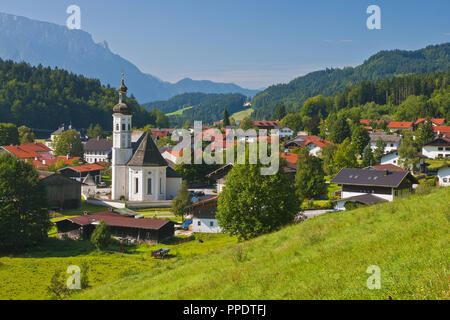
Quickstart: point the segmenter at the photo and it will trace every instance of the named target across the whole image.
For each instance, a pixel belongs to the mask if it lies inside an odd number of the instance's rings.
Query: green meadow
[[[449,252],[450,188],[440,188],[427,195],[414,195],[392,202],[356,209],[352,211],[326,214],[243,243],[235,244],[190,258],[184,258],[173,264],[163,262],[158,268],[146,271],[81,292],[73,298],[82,299],[382,299],[449,299]],[[367,281],[371,274],[366,273],[368,266],[379,266],[381,288],[372,290],[367,287]]]
[[[230,117],[231,118],[233,118],[235,120],[243,120],[246,116],[250,117],[254,110],[255,109],[249,108],[232,114]]]
[[[409,196],[391,203],[385,203],[344,212],[333,212],[286,227],[279,231],[243,242],[224,234],[212,235],[196,235],[196,239],[181,244],[173,243],[183,239],[178,237],[171,243],[148,246],[144,245],[128,246],[123,254],[117,245],[110,248],[108,252],[98,252],[89,241],[61,241],[51,237],[39,246],[21,254],[0,255],[0,299],[48,299],[47,287],[55,271],[65,271],[69,265],[87,264],[90,288],[75,293],[71,299],[389,299],[449,299],[449,256],[450,188],[437,188],[430,194]],[[366,283],[371,274],[366,273],[368,267],[373,265],[380,267],[381,289],[369,290]],[[158,260],[150,257],[150,251],[163,247],[171,249],[172,259]],[[197,241],[200,236],[204,242]]]

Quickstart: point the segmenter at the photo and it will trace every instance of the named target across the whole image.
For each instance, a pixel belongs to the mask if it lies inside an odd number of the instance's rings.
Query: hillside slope
[[[170,263],[162,261],[158,266],[146,272],[86,291],[75,298],[88,299],[386,299],[390,296],[394,299],[449,299],[448,287],[449,251],[450,188],[442,188],[427,195],[415,195],[393,202],[362,208],[352,211],[324,215],[259,238],[210,253],[193,257],[177,256],[177,261]],[[371,264],[381,268],[381,290],[370,290],[365,286],[369,275],[365,272]]]
[[[258,119],[269,118],[275,114],[276,106],[281,103],[292,110],[298,110],[307,98],[320,94],[327,96],[333,95],[341,91],[345,88],[358,84],[363,81],[375,81],[381,79],[386,79],[396,75],[400,75],[414,73],[428,73],[438,71],[450,70],[450,42],[438,45],[431,46],[415,51],[396,50],[386,51],[382,51],[372,56],[361,65],[354,67],[336,68],[313,72],[297,78],[286,84],[281,84],[272,86],[256,95],[252,101],[252,105],[255,109],[254,117]]]
[[[65,26],[30,19],[0,12],[0,58],[20,62],[24,61],[36,66],[40,64],[65,70],[91,78],[99,79],[105,85],[116,87],[120,84],[120,74],[125,71],[129,90],[142,103],[152,101],[168,99],[174,95],[189,92],[222,93],[240,93],[251,97],[259,91],[245,89],[232,83],[217,83],[209,81],[199,81],[186,78],[176,83],[170,83],[162,80],[152,75],[141,72],[136,65],[111,51],[106,41],[99,43],[94,42],[91,34],[82,30],[70,30]]]

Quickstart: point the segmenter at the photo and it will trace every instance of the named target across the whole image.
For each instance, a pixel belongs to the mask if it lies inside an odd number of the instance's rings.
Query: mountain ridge
[[[194,80],[186,78],[174,83],[164,81],[153,75],[144,73],[134,64],[110,50],[107,41],[95,43],[90,33],[82,30],[70,30],[64,26],[48,22],[35,20],[25,17],[0,12],[0,27],[3,31],[0,35],[0,57],[5,60],[12,60],[16,62],[26,62],[37,67],[40,63],[44,66],[57,67],[90,78],[99,79],[103,85],[118,86],[121,72],[126,72],[127,84],[131,93],[142,103],[169,99],[175,95],[188,92],[221,93],[240,93],[251,97],[259,91],[246,89],[232,83],[217,83],[207,80]]]

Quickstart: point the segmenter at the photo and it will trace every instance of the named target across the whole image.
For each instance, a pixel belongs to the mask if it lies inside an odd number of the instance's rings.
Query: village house
[[[111,162],[112,152],[112,145],[113,143],[111,139],[102,139],[97,137],[89,140],[84,144],[84,160],[88,163],[107,162]]]
[[[394,149],[389,152],[385,153],[381,158],[380,164],[381,163],[382,165],[389,164],[398,165],[400,159],[398,154],[398,150]]]
[[[294,135],[294,131],[291,129],[285,126],[281,126],[273,128],[279,131],[279,133],[278,135],[283,139],[292,137]]]
[[[439,186],[445,187],[450,186],[450,166],[449,164],[445,164],[437,169],[437,175],[439,183]]]
[[[212,196],[212,197],[198,201],[194,203],[190,207],[192,214],[192,231],[198,233],[218,233],[222,232],[217,220],[216,215],[217,207],[217,203],[219,196]]]
[[[216,180],[216,186],[218,195],[222,192],[224,185],[225,187],[226,177],[229,172],[230,172],[234,165],[230,163],[223,166],[208,174],[206,177],[210,179]]]
[[[432,119],[430,119],[432,126],[444,126],[446,123],[446,119],[444,118],[437,118],[439,119],[434,118]],[[415,127],[417,127],[421,124],[425,122],[428,119],[424,118],[419,118],[415,123]]]
[[[92,176],[96,184],[101,183],[101,170],[104,170],[104,167],[94,163],[95,164],[87,164],[75,166],[66,167],[58,170],[60,173],[65,176],[79,182],[83,182],[88,175]]]
[[[398,150],[401,144],[402,139],[400,135],[396,133],[392,134],[387,134],[384,132],[375,132],[369,134],[370,138],[370,146],[373,152],[376,148],[376,144],[379,138],[381,138],[381,139],[385,145],[385,147],[384,151],[389,153],[390,152],[394,150]]]
[[[43,182],[46,187],[46,191],[48,203],[49,208],[58,208],[66,210],[69,209],[79,209],[81,206],[81,188],[82,184],[72,179],[66,177],[60,174],[44,171],[38,171],[39,179]]]
[[[331,142],[327,140],[321,139],[319,136],[300,135],[295,138],[289,141],[284,144],[285,152],[288,152],[293,149],[307,147],[311,155],[318,156],[321,154],[323,147]]]
[[[53,148],[56,137],[60,136],[63,132],[70,130],[75,130],[77,129],[73,128],[71,124],[69,126],[65,126],[63,123],[63,125],[58,128],[58,129],[51,133],[50,138],[45,141],[45,145],[49,148],[53,150]],[[80,135],[80,138],[82,142],[86,142],[88,139],[88,137],[77,130],[77,131]]]
[[[443,135],[450,136],[450,126],[433,126],[433,130],[435,134],[439,136],[439,135]]]
[[[449,138],[445,136],[441,136],[426,144],[422,147],[422,154],[428,158],[431,159],[449,158],[450,156],[450,138]]]
[[[414,130],[414,122],[390,122],[387,127],[391,132],[400,132],[403,130]]]
[[[407,171],[373,170],[362,169],[344,168],[332,179],[331,183],[340,185],[342,187],[341,192],[341,199],[334,201],[336,210],[345,210],[345,203],[351,202],[369,205],[388,201],[392,201],[396,198],[410,194],[412,191],[412,185],[418,183],[416,179]]]
[[[89,239],[98,224],[103,221],[107,226],[112,236],[121,239],[132,239],[138,242],[145,242],[158,243],[170,239],[174,236],[174,223],[168,220],[163,220],[143,218],[136,218],[131,215],[123,215],[109,211],[93,214],[74,217],[61,220],[56,222],[58,238]]]
[[[264,121],[254,121],[253,125],[259,129],[264,129],[269,130],[274,129],[280,126],[280,121],[268,121],[262,120]]]

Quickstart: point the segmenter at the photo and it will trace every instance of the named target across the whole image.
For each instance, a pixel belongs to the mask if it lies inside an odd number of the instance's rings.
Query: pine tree
[[[426,144],[434,140],[435,135],[431,121],[429,119],[420,125],[416,132],[416,140],[417,145],[421,147]]]
[[[384,155],[385,151],[386,144],[383,141],[381,137],[378,137],[377,142],[376,140],[376,145],[374,153],[374,159],[376,163],[378,163],[380,162],[383,155]]]
[[[332,126],[331,131],[331,138],[333,142],[337,144],[341,144],[346,138],[350,138],[351,136],[351,131],[346,119],[343,115],[340,115]]]
[[[352,142],[355,146],[358,153],[360,156],[364,151],[364,150],[370,141],[370,137],[368,131],[358,124],[353,131],[352,136]]]
[[[223,118],[223,127],[229,126],[230,125],[230,121],[228,112],[226,108],[224,109]]]
[[[323,194],[327,192],[327,186],[325,182],[325,175],[320,158],[310,155],[310,154],[307,148],[302,148],[298,154],[297,169],[295,180],[296,191],[302,201],[308,198],[313,198],[318,197]]]
[[[276,112],[276,119],[280,121],[286,116],[286,109],[284,105],[283,104],[279,104],[281,105],[278,105]]]
[[[363,152],[362,161],[362,165],[363,167],[367,167],[371,166],[375,164],[375,161],[371,146],[369,145],[367,145],[364,150]]]

